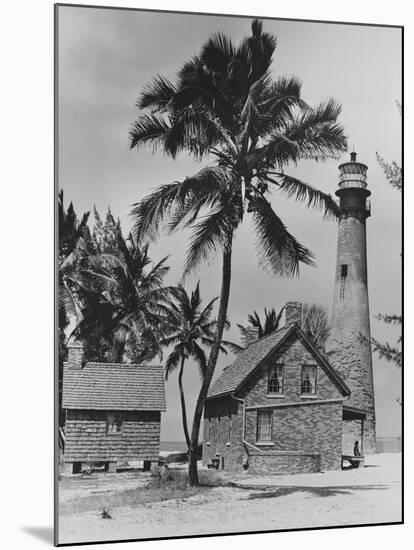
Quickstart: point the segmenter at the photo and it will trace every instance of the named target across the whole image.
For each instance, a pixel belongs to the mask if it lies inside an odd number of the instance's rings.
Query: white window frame
[[[302,365],[301,374],[301,384],[300,388],[301,392],[301,396],[315,396],[317,392],[317,366],[314,364],[304,364]],[[314,374],[313,378],[308,379],[307,382],[311,382],[311,391],[303,391],[304,389],[304,382],[306,382],[304,379],[304,375],[305,369],[311,369],[315,373]],[[313,381],[313,386],[312,384]]]
[[[256,437],[256,441],[259,443],[271,443],[273,435],[273,409],[258,409],[257,414]],[[271,419],[269,423],[270,427],[268,438],[263,438],[263,436],[261,425],[261,418],[266,416]]]
[[[280,363],[270,365],[268,370],[267,387],[267,391],[268,395],[283,395],[284,393],[284,364]],[[281,369],[281,377],[279,377],[275,378],[279,381],[280,385],[280,391],[272,391],[270,388],[271,377],[271,373],[276,372],[274,371],[278,369]],[[274,380],[273,378],[272,381]]]

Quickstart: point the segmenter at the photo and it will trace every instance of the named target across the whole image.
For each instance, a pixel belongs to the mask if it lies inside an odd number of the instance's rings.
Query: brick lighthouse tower
[[[337,259],[331,324],[332,328],[327,348],[331,362],[341,375],[351,391],[351,395],[344,403],[343,444],[343,452],[352,454],[354,441],[359,440],[364,454],[376,453],[375,430],[375,410],[372,362],[367,275],[366,234],[366,220],[370,215],[369,191],[366,182],[367,166],[356,161],[356,153],[352,152],[350,161],[340,165],[339,189],[335,193],[339,197],[340,213],[337,247]]]

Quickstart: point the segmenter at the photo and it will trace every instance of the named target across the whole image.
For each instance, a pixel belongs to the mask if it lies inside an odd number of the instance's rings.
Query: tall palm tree
[[[210,301],[206,306],[202,308],[202,301],[198,282],[195,289],[189,296],[183,286],[179,285],[175,294],[175,299],[168,304],[169,316],[170,321],[174,327],[172,334],[168,337],[162,338],[160,342],[162,346],[175,346],[165,361],[165,376],[167,380],[171,373],[179,367],[178,381],[180,396],[183,428],[188,449],[190,449],[190,438],[188,430],[185,398],[183,386],[183,373],[186,360],[192,358],[198,367],[201,379],[205,376],[207,361],[204,347],[211,347],[214,337],[214,330],[215,322],[212,318],[213,306],[217,298]],[[221,349],[225,351],[223,344]]]
[[[222,251],[222,282],[215,337],[194,413],[191,441],[189,467],[190,485],[198,484],[196,453],[203,408],[218,357],[230,295],[232,244],[235,232],[247,213],[251,216],[257,236],[257,247],[263,266],[275,275],[297,276],[300,263],[312,264],[312,253],[295,239],[274,210],[267,196],[271,187],[312,207],[323,210],[326,217],[338,215],[338,208],[332,197],[285,173],[286,166],[303,160],[324,160],[346,150],[346,140],[341,126],[336,123],[341,108],[332,99],[312,108],[301,99],[301,83],[294,77],[273,79],[270,69],[276,45],[276,38],[262,31],[262,23],[253,21],[251,36],[247,37],[237,46],[224,34],[215,34],[202,47],[201,52],[183,65],[174,83],[159,75],[143,91],[137,103],[138,108],[146,110],[134,123],[130,132],[130,147],[139,149],[146,144],[175,158],[179,151],[187,151],[199,160],[209,153],[213,162],[185,180],[164,185],[135,205],[132,213],[135,221],[134,232],[140,242],[156,238],[163,223],[168,220],[170,231],[187,225],[194,229],[186,260],[185,275],[213,252]]]

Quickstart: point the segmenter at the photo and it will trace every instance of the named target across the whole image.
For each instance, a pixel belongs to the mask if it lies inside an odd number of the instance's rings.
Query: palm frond
[[[225,75],[233,59],[235,49],[231,39],[224,34],[219,32],[210,37],[204,45],[201,52],[200,57],[201,61],[205,64],[209,71],[211,71]]]
[[[338,219],[340,215],[340,209],[333,197],[329,194],[325,193],[314,187],[298,179],[283,173],[272,173],[272,178],[268,177],[263,177],[268,181],[273,182],[275,177],[279,189],[287,194],[289,198],[293,198],[300,202],[304,202],[308,208],[318,210],[324,212],[324,218]]]
[[[203,349],[195,342],[193,342],[192,349],[192,355],[198,367],[201,379],[203,379],[206,373],[207,367],[207,361],[205,353]]]
[[[145,86],[138,99],[136,105],[139,109],[152,108],[158,110],[164,109],[169,106],[177,90],[175,86],[166,78],[158,74],[154,77],[153,81]]]
[[[169,213],[174,203],[180,183],[175,181],[174,183],[161,186],[155,191],[143,199],[139,202],[134,204],[130,215],[134,222],[132,233],[138,244],[142,243],[145,240],[153,240],[158,236],[160,227],[166,217]]]
[[[264,199],[256,200],[256,208],[253,214],[254,224],[257,236],[257,246],[262,265],[265,269],[269,269],[273,274],[283,276],[293,276],[298,275],[300,262],[309,265],[314,265],[313,256],[312,252],[297,241],[294,236],[289,233],[283,223],[273,210],[268,202]]]
[[[328,158],[332,158],[337,159],[339,155],[347,150],[347,140],[345,136],[343,127],[336,122],[341,110],[340,104],[331,99],[320,104],[316,108],[305,110],[291,125],[287,127],[285,133],[286,137],[297,145],[298,158],[302,159],[321,160]]]
[[[165,116],[156,113],[141,115],[132,125],[129,132],[130,149],[138,148],[148,144],[152,145],[154,151],[161,147],[165,149],[165,142],[171,130],[171,126],[168,120]]]
[[[237,355],[239,353],[245,349],[244,347],[231,341],[223,340],[222,343],[230,352]]]
[[[194,226],[193,235],[188,249],[184,271],[184,277],[190,273],[190,271],[197,267],[201,261],[206,261],[212,253],[220,249],[227,241],[231,232],[228,221],[223,214],[223,209],[217,208],[210,213]]]
[[[166,360],[165,363],[164,367],[165,379],[168,380],[169,375],[178,367],[181,357],[181,355],[176,348],[169,355]]]

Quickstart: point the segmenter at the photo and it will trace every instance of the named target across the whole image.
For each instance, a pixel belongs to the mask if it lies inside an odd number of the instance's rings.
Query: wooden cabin
[[[149,470],[151,463],[159,460],[160,430],[161,412],[166,410],[163,370],[161,366],[132,364],[83,362],[83,345],[77,341],[69,345],[68,360],[64,365],[63,380],[62,405],[65,412],[65,447],[63,456],[65,473],[78,473],[87,468],[100,467],[109,472],[135,464]]]

